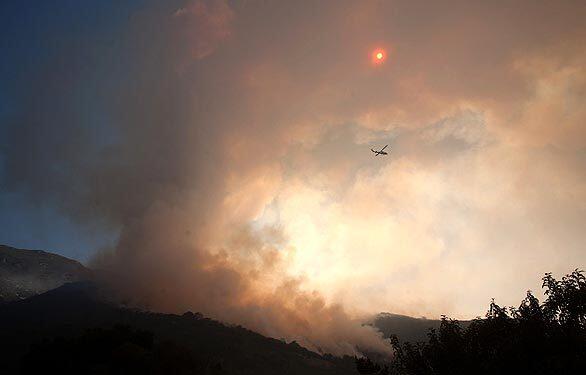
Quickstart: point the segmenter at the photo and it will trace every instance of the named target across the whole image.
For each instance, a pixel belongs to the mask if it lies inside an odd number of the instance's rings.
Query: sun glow
[[[382,64],[386,59],[386,51],[380,48],[375,50],[374,51],[372,54],[372,62],[375,64]]]

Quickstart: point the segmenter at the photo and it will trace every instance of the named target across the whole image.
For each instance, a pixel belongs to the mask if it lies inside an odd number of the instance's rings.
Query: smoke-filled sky
[[[246,1],[198,1],[2,2],[0,47],[0,242],[21,247],[48,249],[109,269],[118,286],[135,297],[135,303],[163,311],[200,311],[215,318],[244,325],[272,336],[298,339],[309,347],[346,353],[353,344],[379,346],[376,335],[354,321],[362,316],[382,311],[432,317],[444,314],[463,319],[483,315],[491,296],[503,305],[517,304],[527,289],[540,291],[540,278],[546,271],[561,275],[586,264],[586,3],[582,1]],[[369,150],[388,144],[389,156],[376,158]],[[376,50],[385,52],[382,62],[372,58]]]

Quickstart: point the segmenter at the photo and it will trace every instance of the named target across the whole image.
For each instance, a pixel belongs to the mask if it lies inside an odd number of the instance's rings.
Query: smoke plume
[[[535,1],[504,7],[466,1],[437,4],[406,2],[241,2],[201,1],[147,6],[136,12],[118,31],[60,37],[18,97],[18,107],[7,126],[1,145],[4,158],[3,185],[22,192],[33,202],[50,202],[82,225],[120,232],[115,247],[97,252],[95,264],[109,269],[113,282],[137,305],[168,312],[199,311],[213,318],[242,325],[273,337],[293,339],[314,350],[352,354],[357,348],[390,351],[377,332],[360,324],[362,314],[386,310],[416,314],[460,313],[470,317],[494,294],[521,280],[520,294],[540,271],[565,272],[566,263],[549,261],[556,248],[565,247],[567,261],[583,262],[583,218],[586,198],[584,110],[584,7],[558,1],[555,6]],[[368,151],[372,144],[390,144],[392,163],[373,159]],[[385,64],[373,67],[368,56],[375,47],[389,50]],[[550,126],[563,118],[563,129]],[[532,267],[518,267],[528,259]]]

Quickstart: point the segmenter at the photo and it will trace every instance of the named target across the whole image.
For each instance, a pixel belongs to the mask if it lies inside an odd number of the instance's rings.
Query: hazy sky
[[[120,271],[123,281],[142,303],[164,311],[196,310],[279,337],[309,337],[310,344],[327,347],[354,336],[354,327],[327,341],[338,328],[361,314],[383,311],[437,317],[441,314],[465,318],[483,315],[492,296],[501,304],[518,304],[527,289],[539,291],[542,273],[565,274],[586,264],[586,3],[582,1],[211,1],[155,2],[2,2],[0,77],[0,242],[21,247],[47,248],[87,262],[99,253],[96,263]],[[370,150],[389,144],[388,157],[374,157]],[[382,64],[372,61],[376,50],[386,53]]]

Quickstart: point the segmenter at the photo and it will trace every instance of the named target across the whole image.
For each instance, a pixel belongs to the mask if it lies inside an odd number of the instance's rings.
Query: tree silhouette
[[[366,357],[361,357],[356,359],[356,364],[358,371],[362,374],[383,375],[387,375],[389,374],[387,366],[382,366],[372,361]]]
[[[582,373],[586,367],[586,279],[584,272],[576,269],[570,274],[557,281],[549,272],[543,277],[543,286],[546,300],[542,303],[529,291],[518,307],[501,307],[492,299],[485,317],[473,320],[469,326],[463,329],[458,321],[443,316],[438,330],[430,329],[427,342],[413,343],[401,343],[396,336],[391,338],[391,343],[395,351],[394,357],[387,369],[389,374],[415,374],[419,375],[444,374],[573,374]],[[373,373],[367,371],[378,366],[367,359],[360,359],[357,363],[357,370],[362,374]],[[367,362],[370,367],[363,365]]]

